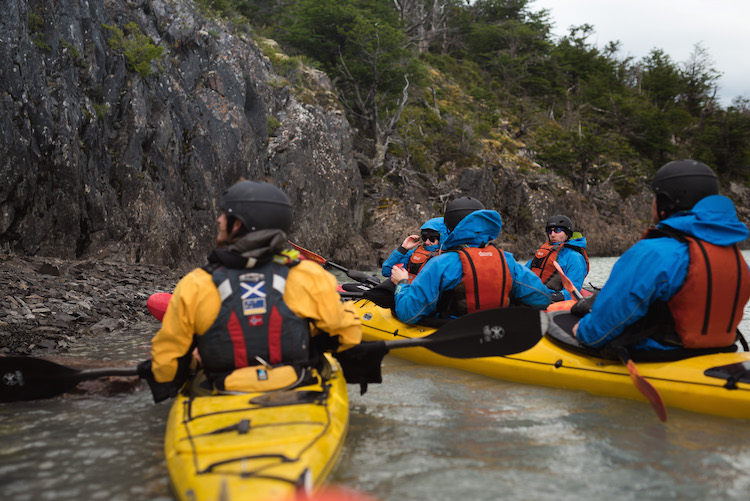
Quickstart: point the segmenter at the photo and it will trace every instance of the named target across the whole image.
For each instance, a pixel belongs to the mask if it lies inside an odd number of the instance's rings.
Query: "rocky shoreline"
[[[11,255],[0,255],[0,288],[3,292],[0,304],[0,355],[20,355],[43,356],[64,354],[76,342],[121,328],[150,317],[145,302],[152,293],[172,290],[183,273],[165,266],[82,260],[66,260],[54,258]]]

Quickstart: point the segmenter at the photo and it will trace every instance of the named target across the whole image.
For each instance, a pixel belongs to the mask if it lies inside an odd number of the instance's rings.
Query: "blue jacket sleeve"
[[[549,290],[533,272],[524,266],[517,262],[512,254],[508,252],[504,252],[513,280],[513,285],[511,291],[511,297],[522,304],[533,308],[544,309],[550,304],[551,296]]]
[[[395,311],[398,318],[402,321],[408,323],[414,323],[425,317],[436,314],[437,303],[442,291],[454,288],[460,283],[462,276],[462,268],[458,254],[451,252],[433,258],[428,261],[411,284],[399,284],[395,291]]]
[[[385,277],[390,277],[392,273],[392,268],[398,264],[406,264],[409,260],[415,249],[411,249],[405,253],[400,252],[401,246],[397,247],[383,263],[381,273]]]
[[[666,301],[674,295],[682,285],[687,274],[689,259],[687,245],[670,238],[655,238],[640,241],[623,254],[615,264],[608,280],[597,296],[591,313],[583,317],[579,323],[577,331],[577,339],[584,344],[596,348],[601,348],[623,333],[624,329],[644,316],[652,303],[659,300]]]

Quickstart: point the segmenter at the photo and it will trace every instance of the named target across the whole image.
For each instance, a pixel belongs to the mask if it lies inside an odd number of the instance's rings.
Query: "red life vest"
[[[750,271],[737,245],[719,246],[700,240],[670,228],[666,230],[652,229],[647,232],[646,237],[668,236],[687,243],[689,252],[689,268],[684,282],[680,289],[667,303],[674,322],[674,327],[685,348],[714,348],[731,346],[736,340],[738,326],[742,318],[744,307],[750,297]]]
[[[405,268],[409,275],[409,282],[411,283],[419,272],[424,266],[429,259],[437,255],[437,252],[428,251],[423,245],[419,245],[411,255],[409,261],[406,265]]]
[[[457,251],[461,260],[463,274],[461,287],[465,296],[466,314],[481,310],[508,306],[510,302],[510,294],[513,283],[512,276],[503,252],[492,244],[481,248],[471,247],[462,248]],[[459,297],[459,305],[463,306],[463,301]]]
[[[685,282],[677,293],[667,303],[675,321],[675,328],[686,348],[707,348],[729,346],[735,342],[737,329],[743,315],[744,306],[750,298],[750,272],[745,261],[736,245],[725,247],[715,245],[687,236],[690,258],[690,264]]]
[[[584,257],[587,268],[587,275],[589,270],[589,258],[585,249],[580,247],[564,243],[559,243],[553,244],[547,241],[537,250],[530,264],[530,269],[539,277],[542,282],[546,284],[549,279],[557,272],[553,264],[556,260],[559,253],[565,247],[580,253]]]

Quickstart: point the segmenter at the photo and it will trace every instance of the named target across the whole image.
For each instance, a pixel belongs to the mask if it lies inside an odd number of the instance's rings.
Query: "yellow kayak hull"
[[[509,356],[462,359],[441,356],[425,348],[405,348],[393,350],[393,355],[419,363],[456,368],[507,381],[586,391],[592,394],[646,401],[633,383],[625,366],[617,361],[588,356],[568,351],[544,337],[539,343],[529,350]],[[737,381],[735,390],[726,388],[727,379],[705,376],[706,369],[750,361],[750,352],[737,352],[706,355],[668,362],[637,362],[638,370],[659,392],[666,406],[702,413],[734,418],[750,419],[750,384]],[[390,310],[384,309],[367,300],[360,300],[355,302],[363,327],[363,339],[371,341],[423,337],[434,332],[434,328],[405,324],[393,317]]]
[[[333,373],[325,382],[283,391],[195,397],[180,394],[171,407],[165,435],[165,454],[173,492],[181,500],[251,500],[292,499],[301,488],[311,493],[322,485],[333,469],[340,455],[348,428],[349,419],[348,396],[344,376],[334,358],[328,357]]]

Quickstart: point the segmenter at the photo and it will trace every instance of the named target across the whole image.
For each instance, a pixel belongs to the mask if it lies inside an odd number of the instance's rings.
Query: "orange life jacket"
[[[731,346],[736,340],[738,326],[742,318],[744,307],[750,297],[750,271],[737,245],[721,246],[708,243],[672,229],[665,230],[653,229],[646,233],[648,237],[665,235],[687,243],[689,252],[689,266],[686,278],[680,289],[667,303],[673,319],[675,329],[685,348],[711,348]]]
[[[542,282],[546,284],[549,279],[557,272],[553,264],[556,260],[558,255],[563,248],[566,247],[578,252],[584,257],[587,268],[587,275],[589,270],[589,258],[584,248],[564,243],[559,243],[553,244],[547,241],[537,250],[530,264],[530,269],[539,277]]]
[[[462,266],[463,275],[461,284],[465,298],[466,314],[481,310],[508,306],[510,302],[510,294],[513,283],[512,276],[503,252],[492,244],[481,248],[471,247],[462,248],[458,250]],[[460,304],[463,308],[463,298],[459,298]]]
[[[423,245],[419,245],[411,255],[409,261],[406,265],[405,268],[409,275],[409,282],[411,283],[419,272],[424,266],[429,259],[437,255],[437,252],[429,251]]]

